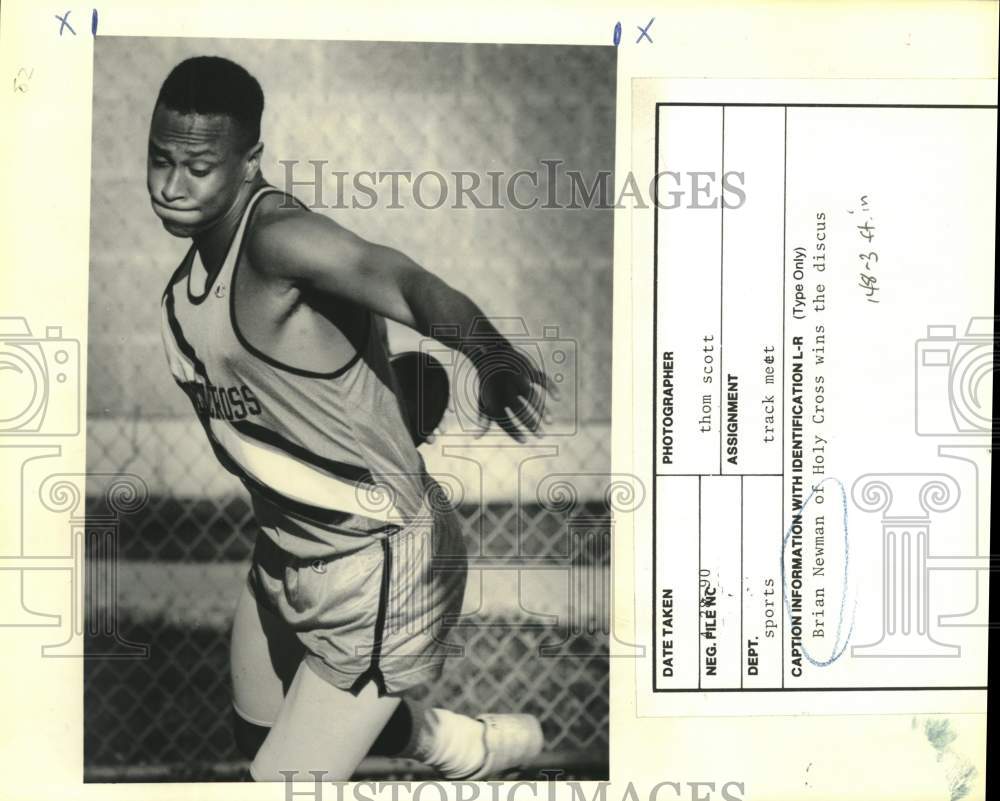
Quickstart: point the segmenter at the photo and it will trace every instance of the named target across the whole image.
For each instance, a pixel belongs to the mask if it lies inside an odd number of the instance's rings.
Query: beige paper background
[[[622,175],[629,167],[631,80],[636,77],[965,79],[997,78],[997,7],[995,3],[658,5],[650,6],[507,3],[495,10],[477,9],[467,3],[418,5],[303,3],[110,3],[98,5],[101,33],[115,35],[210,36],[435,41],[609,44],[615,21],[622,21],[623,37],[619,52],[616,170]],[[53,7],[44,3],[9,0],[0,9],[0,107],[4,161],[0,223],[0,314],[27,316],[36,332],[46,325],[62,325],[68,337],[86,333],[92,47],[89,31],[91,4]],[[629,780],[643,799],[657,781],[742,782],[746,799],[873,798],[948,798],[939,767],[910,715],[686,719],[639,717],[632,660],[612,659],[611,798],[621,798]],[[0,798],[201,798],[284,799],[284,787],[257,785],[82,785],[82,663],[72,659],[41,659],[38,650],[52,635],[32,628],[1,628],[0,647],[7,658],[0,682]],[[620,212],[616,221],[615,254],[614,471],[642,473],[632,462],[634,447],[630,409],[644,400],[633,396],[631,337],[633,289],[629,216]],[[615,632],[633,630],[631,521],[624,519],[616,527]],[[980,781],[967,798],[981,797],[985,752],[985,715],[954,716],[959,746],[980,769]],[[83,436],[59,441],[66,471],[84,470]],[[5,546],[18,536],[18,522],[3,499],[0,526]],[[78,35],[59,37],[55,13],[63,14],[68,6]],[[637,28],[654,16],[653,43],[634,44]],[[21,67],[33,71],[28,92],[12,91],[12,82]],[[4,494],[18,487],[18,475],[0,474]],[[52,576],[53,597],[66,594],[58,576]],[[665,787],[658,798],[675,797]],[[2,597],[5,608],[18,599]]]

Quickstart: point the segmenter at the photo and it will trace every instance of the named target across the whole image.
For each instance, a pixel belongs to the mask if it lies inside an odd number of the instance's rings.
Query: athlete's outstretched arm
[[[494,420],[514,439],[524,442],[524,434],[518,424],[537,434],[540,425],[544,391],[555,391],[547,376],[493,327],[472,300],[395,249],[367,242],[328,218],[308,212],[290,212],[255,228],[248,246],[251,263],[302,288],[344,298],[434,338],[468,356],[480,372],[479,412],[486,424]],[[440,333],[450,329],[455,335]]]

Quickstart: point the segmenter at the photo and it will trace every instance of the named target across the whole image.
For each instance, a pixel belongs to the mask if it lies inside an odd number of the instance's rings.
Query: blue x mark
[[[648,32],[652,25],[655,20],[655,17],[650,19],[650,20],[645,27],[641,26],[636,26],[640,30],[640,34],[636,41],[637,44],[641,42],[644,38],[651,43],[653,42]]]
[[[76,35],[75,31],[68,21],[68,18],[71,12],[70,10],[67,10],[63,16],[55,15],[55,16],[60,22],[59,36],[63,36],[63,28],[68,28],[73,35]]]

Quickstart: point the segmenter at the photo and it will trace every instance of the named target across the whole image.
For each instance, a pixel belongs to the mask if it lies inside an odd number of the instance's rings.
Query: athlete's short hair
[[[244,134],[247,147],[259,141],[264,98],[260,83],[243,67],[225,58],[212,56],[199,56],[184,60],[173,68],[161,86],[156,104],[181,113],[220,114],[229,116],[235,120]]]

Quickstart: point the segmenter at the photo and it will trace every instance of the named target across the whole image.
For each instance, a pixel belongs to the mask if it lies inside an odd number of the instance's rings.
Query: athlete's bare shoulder
[[[266,280],[292,286],[309,294],[337,297],[412,327],[416,325],[406,294],[416,286],[425,286],[423,279],[428,273],[411,259],[395,249],[366,241],[328,217],[300,208],[282,208],[275,204],[267,207],[246,238],[246,251],[254,269]]]
[[[327,273],[350,269],[357,262],[363,242],[348,230],[330,218],[290,202],[287,195],[276,195],[264,198],[247,239],[247,254],[255,270],[267,276],[289,280],[308,279],[318,271]]]

